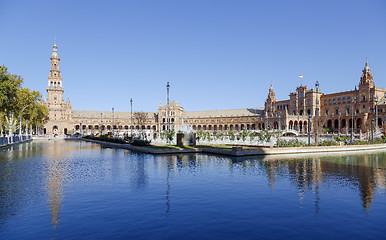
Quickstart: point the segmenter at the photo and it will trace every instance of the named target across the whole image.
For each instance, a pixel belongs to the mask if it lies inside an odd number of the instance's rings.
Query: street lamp
[[[354,132],[354,98],[352,98],[352,115],[351,128],[352,126],[351,131],[351,144],[353,141],[354,136],[353,130]]]
[[[308,136],[308,143],[309,147],[311,144],[310,140],[311,136],[310,134],[311,128],[311,123],[310,125],[311,118],[311,114],[309,114],[308,119],[308,132],[307,130]]]
[[[114,128],[115,124],[114,111],[114,107],[112,107],[112,111],[113,123],[112,129],[113,135],[113,137],[115,137],[115,133]]]
[[[338,135],[340,138],[340,129],[341,125],[340,127],[341,121],[340,107],[339,109],[338,107]]]
[[[377,108],[378,98],[376,95],[375,100],[375,104],[376,102],[375,109],[376,114],[375,123],[375,128],[379,127],[378,126],[378,113]]]
[[[133,127],[132,118],[133,120],[132,115],[132,107],[133,101],[131,97],[130,101],[131,107],[131,127],[130,125],[131,131],[131,138],[133,135]]]
[[[170,85],[168,81],[166,86],[167,90],[167,121],[168,127],[167,125],[167,130],[170,130],[170,114],[169,110],[170,112],[169,99],[169,93]]]
[[[315,120],[315,143],[317,146],[318,142],[318,137],[319,123],[319,119],[318,121],[319,115],[319,94],[318,96],[319,92],[319,83],[317,80],[315,84],[316,94],[317,94],[316,97],[316,103]]]
[[[372,119],[371,122],[371,141],[373,145],[374,143],[374,121],[376,120]]]

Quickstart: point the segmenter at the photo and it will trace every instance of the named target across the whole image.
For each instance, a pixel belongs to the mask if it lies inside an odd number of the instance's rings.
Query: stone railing
[[[18,136],[20,135],[16,135],[14,136],[8,136],[0,137],[0,146],[3,146],[17,143],[26,141],[31,139],[31,135],[25,136],[27,135]]]

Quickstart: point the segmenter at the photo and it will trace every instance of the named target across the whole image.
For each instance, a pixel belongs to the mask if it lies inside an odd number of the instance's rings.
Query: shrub
[[[248,132],[244,129],[241,135],[243,141],[245,141],[247,136],[248,136]]]
[[[349,138],[348,137],[338,136],[333,138],[335,139],[335,141],[345,142],[349,140]]]
[[[280,147],[300,147],[308,145],[304,142],[297,140],[299,139],[287,140],[289,141],[278,139],[277,144]]]
[[[150,140],[134,139],[132,143],[130,144],[137,146],[149,146],[151,142]]]
[[[230,140],[233,141],[235,140],[235,135],[233,131],[229,131],[228,134]]]
[[[318,146],[334,146],[339,145],[339,143],[335,141],[331,140],[327,140],[319,142]]]

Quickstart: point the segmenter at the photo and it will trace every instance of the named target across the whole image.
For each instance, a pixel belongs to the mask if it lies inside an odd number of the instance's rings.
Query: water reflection
[[[182,205],[188,205],[195,201],[206,206],[217,207],[213,202],[220,201],[228,208],[235,209],[238,202],[244,202],[243,197],[252,199],[262,205],[268,205],[283,193],[285,201],[295,200],[295,205],[299,200],[299,207],[310,207],[317,213],[331,206],[325,204],[335,191],[345,191],[358,195],[349,201],[357,201],[361,213],[377,206],[375,199],[386,192],[386,152],[380,152],[369,154],[343,154],[331,156],[312,155],[308,156],[282,156],[233,158],[215,155],[197,154],[190,154],[155,156],[118,149],[105,148],[95,144],[80,142],[50,141],[25,144],[0,152],[0,238],[2,231],[12,217],[21,216],[29,208],[33,209],[37,203],[45,203],[43,211],[50,214],[44,218],[55,236],[65,225],[64,216],[78,213],[65,208],[78,199],[70,195],[75,192],[84,198],[80,205],[85,204],[102,210],[107,205],[112,212],[116,204],[119,210],[126,209],[126,213],[139,214],[147,208],[151,209],[150,219],[159,210],[170,219],[182,211]],[[225,203],[230,197],[236,204],[231,206]],[[135,211],[128,211],[130,203],[137,207]],[[246,194],[236,200],[232,198],[239,193]],[[284,204],[276,199],[276,208]],[[94,197],[93,202],[88,197],[95,193]],[[115,202],[109,202],[110,193]],[[146,202],[145,208],[141,208],[142,201]],[[260,206],[248,205],[256,208]]]

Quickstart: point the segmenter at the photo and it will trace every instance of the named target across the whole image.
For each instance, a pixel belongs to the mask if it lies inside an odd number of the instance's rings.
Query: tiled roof
[[[112,112],[110,111],[88,111],[76,110],[72,110],[72,114],[73,118],[101,118],[101,112],[102,114],[102,119],[105,118],[112,118],[113,116]],[[129,112],[114,112],[114,118],[129,118],[131,117],[131,113]],[[155,113],[153,112],[146,112],[148,113],[148,117],[153,117]],[[134,116],[134,111],[133,114]]]
[[[223,110],[203,111],[188,111],[183,113],[183,117],[186,118],[197,118],[202,117],[200,118],[207,117],[221,117],[242,116],[253,116],[257,115],[264,114],[264,108],[247,108],[243,109],[239,109]]]

